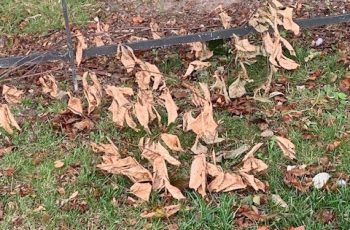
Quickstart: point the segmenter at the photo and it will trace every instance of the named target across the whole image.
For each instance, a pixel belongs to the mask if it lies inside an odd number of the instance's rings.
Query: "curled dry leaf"
[[[193,189],[203,196],[203,197],[206,196],[206,186],[207,182],[206,177],[206,159],[205,154],[198,154],[200,155],[195,155],[191,165],[189,188]]]
[[[169,125],[174,122],[175,122],[176,118],[178,117],[178,113],[177,112],[178,108],[173,99],[170,93],[168,88],[165,88],[163,91],[163,92],[160,97],[160,98],[164,100],[164,103],[167,111],[168,117],[168,125]]]
[[[233,99],[235,98],[239,98],[245,95],[246,93],[245,84],[246,86],[246,81],[240,78],[236,78],[238,79],[232,83],[229,87],[228,91],[229,95],[229,97]]]
[[[161,38],[161,34],[159,25],[155,22],[153,20],[150,24],[151,32],[153,39],[159,39]]]
[[[240,174],[245,182],[255,190],[257,191],[260,190],[265,192],[266,187],[264,183],[259,180],[252,175],[250,175],[244,172],[240,172]]]
[[[0,157],[5,155],[6,154],[10,153],[14,147],[15,146],[11,146],[9,147],[1,147],[0,150]]]
[[[7,132],[10,134],[14,133],[13,132],[13,128],[15,128],[19,131],[21,131],[21,129],[16,121],[7,104],[0,104],[0,127],[1,127]]]
[[[246,161],[248,158],[252,158],[255,152],[257,152],[263,144],[264,143],[259,143],[255,145],[254,145],[250,151],[245,155],[242,161]]]
[[[219,67],[214,73],[213,78],[217,79],[216,80],[216,82],[209,88],[212,90],[218,90],[220,94],[224,96],[226,104],[230,102],[230,98],[228,93],[226,84],[224,78],[221,76],[224,71],[224,69]]]
[[[140,90],[138,94],[137,102],[135,103],[134,108],[134,113],[139,122],[149,134],[150,130],[148,126],[153,120],[158,119],[158,123],[160,123],[161,118],[154,105],[154,100],[153,96],[152,91],[148,90]]]
[[[89,130],[93,129],[95,125],[93,121],[88,118],[84,118],[83,120],[75,123],[73,125],[74,128],[80,130]]]
[[[75,33],[75,35],[78,40],[76,50],[76,62],[78,67],[81,64],[83,56],[83,50],[87,48],[88,47],[85,41],[85,39],[82,33],[78,30]]]
[[[130,188],[130,192],[136,196],[144,201],[149,201],[150,194],[152,189],[152,185],[149,183],[136,183],[131,187]]]
[[[254,174],[264,171],[268,168],[268,165],[263,162],[262,160],[252,157],[251,157],[247,159],[243,162],[243,165],[241,169],[240,168],[240,172],[250,173],[251,172]]]
[[[212,57],[213,55],[213,51],[210,51],[207,47],[205,43],[199,42],[194,42],[196,43],[191,43],[191,52],[195,54],[195,57],[201,61],[203,61]]]
[[[211,192],[227,192],[240,189],[243,189],[247,187],[243,180],[241,176],[235,173],[225,173],[220,167],[210,163],[207,163],[206,166],[207,171],[208,175],[209,175],[214,178],[208,186],[208,190]]]
[[[263,45],[266,52],[269,55],[269,59],[270,63],[277,67],[281,67],[288,70],[292,70],[298,68],[299,65],[293,60],[288,58],[287,57],[283,55],[282,48],[282,44],[286,45],[291,54],[295,54],[295,51],[287,41],[278,36],[273,39],[271,37],[268,33],[264,33],[266,34],[263,34]]]
[[[164,141],[164,142],[168,148],[174,151],[184,151],[181,145],[179,138],[177,136],[172,134],[162,133],[161,136],[162,141]]]
[[[219,15],[224,28],[227,29],[231,27],[232,18],[225,12],[221,12]]]
[[[112,141],[108,138],[109,144],[99,144],[92,142],[90,142],[90,145],[92,149],[95,153],[103,153],[107,155],[112,155],[120,158],[120,154],[118,149]]]
[[[12,86],[3,85],[2,95],[3,95],[6,101],[10,104],[16,104],[21,102],[22,95],[24,94],[24,91],[20,90],[19,91],[16,87]]]
[[[56,160],[54,163],[54,167],[57,168],[62,168],[64,166],[64,162],[61,160]]]
[[[162,74],[156,65],[152,64],[148,62],[145,62],[138,60],[138,62],[137,62],[140,66],[142,74],[141,78],[136,80],[138,83],[141,89],[148,89],[150,84],[150,79],[154,80],[153,81],[153,85],[152,88],[153,90],[157,90],[164,81],[164,78]],[[141,80],[141,85],[140,83]]]
[[[151,139],[147,139],[141,138],[139,145],[142,151],[142,156],[148,160],[152,164],[153,168],[153,172],[154,172],[152,180],[154,190],[159,191],[165,189],[176,199],[183,199],[185,198],[179,189],[175,187],[170,184],[169,179],[168,173],[166,165],[166,161],[171,164],[177,166],[181,164],[178,160],[171,156],[167,150],[159,143],[154,143],[149,140]]]
[[[185,75],[183,77],[185,78],[191,75],[193,71],[197,70],[195,71],[201,70],[210,66],[211,64],[208,62],[204,62],[197,60],[196,61],[192,61],[189,65],[188,69],[186,71]]]
[[[276,194],[272,194],[271,197],[272,201],[277,205],[283,208],[288,209],[289,207],[287,203],[279,196],[281,195]]]
[[[68,92],[69,98],[68,104],[68,108],[72,113],[82,116],[83,114],[83,108],[81,100],[78,98],[73,96],[69,93]]]
[[[51,75],[47,75],[43,77],[40,77],[39,80],[40,84],[41,82],[43,93],[49,93],[51,97],[55,98],[56,99],[62,99],[66,94],[67,96],[67,92],[61,91],[59,91],[55,78]]]
[[[294,34],[297,35],[300,33],[300,29],[299,25],[294,22],[292,16],[293,18],[293,8],[287,7],[286,8],[282,10],[278,10],[278,14],[282,16],[283,17],[282,22],[283,27],[287,30],[293,31]]]
[[[126,46],[121,45],[119,46],[118,47],[117,58],[120,59],[123,65],[126,69],[128,73],[132,72],[136,64],[136,60],[137,62],[138,60],[134,54],[132,49],[131,48]]]
[[[222,160],[222,158],[227,159],[235,159],[239,157],[244,153],[250,149],[252,147],[246,144],[243,144],[243,145],[236,149],[227,151],[221,151],[217,153],[216,161],[219,162],[223,161]]]
[[[131,88],[123,87],[108,86],[105,90],[107,94],[108,95],[112,97],[113,99],[112,103],[108,109],[112,114],[112,119],[117,125],[122,127],[124,126],[124,122],[126,122],[128,126],[136,131],[138,131],[137,127],[136,129],[136,124],[130,114],[131,107],[132,109],[131,102],[125,97],[128,96],[132,96],[134,93],[132,89]]]
[[[150,212],[146,211],[141,214],[141,217],[144,218],[168,218],[173,215],[177,213],[180,209],[180,205],[172,205],[168,206],[162,207],[156,209],[156,210]]]
[[[91,72],[85,72],[83,75],[82,81],[84,90],[84,94],[88,102],[88,114],[89,114],[97,108],[101,103],[102,96],[103,94],[102,87],[97,78],[96,74]],[[90,85],[88,83],[88,76],[90,77],[93,83],[94,84]]]
[[[295,145],[289,140],[285,138],[278,136],[276,138],[278,144],[282,151],[285,156],[291,159],[295,159],[296,158],[295,153]]]
[[[191,148],[191,150],[193,153],[198,155],[199,154],[206,154],[208,152],[208,148],[200,143],[199,138],[199,136],[197,136],[194,144]]]
[[[97,167],[110,173],[120,175],[124,175],[128,177],[131,181],[135,183],[140,182],[147,182],[152,181],[152,176],[150,172],[137,162],[134,158],[130,157],[128,157],[121,159],[117,156],[110,155],[106,155],[102,157],[104,162],[98,165],[97,166]]]

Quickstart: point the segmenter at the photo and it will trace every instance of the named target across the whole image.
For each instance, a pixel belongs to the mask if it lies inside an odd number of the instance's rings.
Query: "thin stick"
[[[75,92],[78,91],[78,85],[76,73],[76,68],[74,59],[73,44],[70,29],[69,22],[69,18],[68,13],[67,4],[65,0],[61,0],[63,10],[63,14],[65,22],[65,26],[67,39],[68,53],[69,60],[72,73],[72,78],[74,90]]]

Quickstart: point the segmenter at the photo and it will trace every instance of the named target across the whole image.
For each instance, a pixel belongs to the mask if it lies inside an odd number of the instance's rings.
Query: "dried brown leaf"
[[[163,91],[163,92],[160,97],[160,98],[164,100],[164,103],[167,111],[168,117],[168,125],[169,125],[174,122],[175,122],[176,118],[178,117],[178,113],[177,112],[178,108],[173,99],[170,93],[168,88],[165,88]]]
[[[90,145],[93,151],[93,152],[98,153],[103,153],[107,155],[112,155],[120,158],[120,155],[119,150],[115,144],[109,139],[108,138],[109,144],[99,144],[92,142],[90,142]]]
[[[21,102],[22,95],[24,94],[24,91],[20,90],[19,91],[16,87],[12,86],[3,85],[2,95],[3,95],[6,101],[10,104],[16,104]]]
[[[201,70],[210,66],[211,64],[208,62],[204,62],[198,60],[191,62],[189,65],[188,69],[186,71],[185,75],[183,77],[185,78],[191,75],[193,71]]]
[[[227,29],[231,27],[232,17],[231,17],[225,12],[221,12],[219,15],[224,28]]]
[[[118,156],[106,155],[102,157],[104,162],[98,165],[97,166],[97,167],[110,173],[116,174],[118,175],[119,174],[127,176],[131,181],[135,183],[138,182],[147,182],[152,181],[152,176],[150,172],[137,162],[134,158],[130,157],[128,157],[121,159]]]
[[[12,146],[8,147],[1,147],[0,150],[0,157],[4,156],[5,154],[9,154],[12,150],[14,147],[15,146]]]
[[[167,146],[169,148],[174,151],[184,151],[182,147],[179,139],[176,135],[164,133],[162,133],[161,136],[161,138]]]
[[[49,93],[51,97],[55,98],[56,99],[62,99],[66,94],[67,96],[67,92],[61,91],[59,91],[55,78],[51,75],[47,75],[43,77],[40,77],[39,80],[40,84],[41,82],[43,93]]]
[[[296,155],[295,149],[295,145],[289,140],[285,138],[278,136],[276,138],[278,144],[282,151],[285,156],[291,159],[295,159],[296,158],[295,153]]]
[[[212,57],[213,55],[213,51],[210,51],[207,47],[205,43],[199,42],[194,42],[196,43],[191,43],[191,53],[192,51],[195,55],[195,57],[201,61],[203,61]]]
[[[171,206],[167,206],[159,208],[158,208],[155,210],[150,212],[146,211],[141,214],[141,217],[144,218],[168,218],[173,215],[177,213],[180,209],[180,205],[169,205]]]
[[[21,131],[21,129],[16,121],[7,104],[0,104],[0,127],[1,127],[7,132],[10,134],[14,133],[13,132],[13,128],[15,128],[19,131]]]
[[[161,37],[160,28],[158,24],[156,22],[152,21],[150,24],[151,32],[153,39],[160,39]]]
[[[64,166],[64,162],[61,160],[56,160],[54,163],[54,167],[57,168],[62,168]]]
[[[83,108],[81,100],[78,98],[73,96],[69,93],[68,92],[69,98],[68,104],[68,108],[72,113],[82,116],[83,114]]]
[[[93,111],[101,104],[101,100],[103,95],[102,87],[97,78],[96,74],[91,72],[84,72],[82,80],[84,91],[85,96],[88,102],[88,114],[89,114]],[[92,85],[89,85],[87,80],[88,76],[90,77],[93,83]]]
[[[294,34],[297,35],[300,33],[300,29],[299,25],[294,22],[292,16],[293,18],[293,8],[287,7],[283,10],[278,10],[278,14],[280,14],[283,18],[283,27],[287,30],[293,31]]]
[[[246,81],[240,78],[236,78],[238,79],[232,83],[229,87],[228,91],[229,95],[229,97],[233,99],[242,97],[243,96],[246,94],[246,88],[245,90]]]
[[[253,176],[243,172],[240,172],[240,174],[246,183],[257,191],[259,190],[264,191],[265,191],[265,184]]]
[[[206,163],[207,165],[206,160],[205,154],[198,154],[200,155],[195,155],[191,165],[191,169],[189,187],[200,193],[203,197],[206,196]]]
[[[253,157],[254,153],[260,149],[260,148],[263,144],[264,143],[259,143],[255,145],[254,145],[250,151],[246,154],[242,160],[243,162],[247,160],[249,158]]]
[[[149,201],[150,194],[152,189],[152,185],[149,183],[140,183],[136,182],[131,188],[130,186],[130,192],[136,196],[144,201]]]
[[[118,48],[117,56],[121,61],[124,67],[126,68],[127,72],[128,73],[132,72],[136,64],[136,60],[137,62],[138,60],[134,54],[132,49],[131,48],[126,46],[120,45]]]
[[[88,47],[85,41],[85,39],[82,33],[78,30],[75,33],[75,35],[78,40],[76,50],[76,62],[78,67],[81,64],[83,56],[83,50],[87,48]]]

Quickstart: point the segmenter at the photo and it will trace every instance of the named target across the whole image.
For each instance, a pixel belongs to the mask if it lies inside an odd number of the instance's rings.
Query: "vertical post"
[[[67,39],[68,53],[71,71],[72,71],[72,78],[74,91],[78,91],[78,85],[76,73],[75,59],[75,55],[73,49],[73,45],[70,28],[69,22],[68,9],[67,5],[66,0],[61,0],[63,12],[63,14],[65,22],[65,27]]]

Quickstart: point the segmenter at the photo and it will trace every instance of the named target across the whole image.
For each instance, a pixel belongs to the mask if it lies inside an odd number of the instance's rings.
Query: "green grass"
[[[52,30],[64,28],[61,3],[59,0],[47,0],[43,1],[39,0],[2,0],[0,7],[0,34],[42,34]],[[96,5],[96,0],[67,0],[71,22],[79,25],[84,24],[89,20],[92,20],[92,14]]]
[[[185,189],[186,200],[179,202],[171,200],[165,204],[181,203],[182,208],[177,215],[168,219],[143,219],[139,217],[142,211],[164,206],[164,198],[153,192],[149,204],[140,204],[135,207],[128,203],[130,181],[124,177],[103,173],[95,167],[101,160],[100,156],[91,152],[87,141],[106,142],[107,137],[111,138],[123,153],[131,154],[149,168],[149,164],[141,158],[137,143],[140,137],[146,135],[145,131],[135,132],[126,128],[120,129],[115,127],[107,110],[108,104],[105,100],[99,111],[100,117],[95,120],[96,126],[90,133],[79,133],[73,141],[61,130],[54,127],[51,119],[66,108],[66,102],[50,100],[47,104],[47,98],[44,96],[35,98],[25,98],[20,105],[12,109],[16,115],[34,113],[34,119],[25,119],[21,125],[23,131],[9,137],[16,148],[10,153],[0,158],[0,204],[4,204],[4,220],[0,222],[2,229],[13,229],[18,218],[22,220],[20,227],[31,229],[47,228],[92,229],[165,229],[172,224],[178,225],[180,229],[235,229],[237,210],[241,205],[253,205],[252,196],[265,196],[252,190],[220,194],[210,194],[207,199],[203,199],[195,192]],[[269,225],[273,229],[287,229],[292,226],[306,225],[306,229],[350,229],[350,188],[346,187],[334,192],[313,189],[309,192],[301,193],[283,183],[283,173],[287,165],[304,164],[317,164],[320,157],[327,156],[334,165],[336,170],[350,173],[350,140],[346,135],[350,130],[347,96],[338,89],[339,81],[347,71],[343,66],[337,63],[338,56],[335,52],[323,57],[318,57],[307,63],[302,62],[310,51],[299,48],[297,52],[297,59],[301,65],[297,71],[280,71],[277,77],[286,76],[290,81],[284,93],[290,104],[297,103],[293,111],[302,112],[302,116],[286,123],[282,116],[291,111],[270,113],[274,104],[257,104],[259,110],[254,114],[238,117],[220,109],[215,110],[215,118],[222,121],[219,133],[227,139],[223,143],[212,146],[216,151],[234,149],[245,143],[252,144],[263,142],[265,146],[255,154],[269,165],[268,172],[260,178],[268,182],[269,188],[265,195],[278,194],[288,203],[290,209],[286,210],[270,202],[260,205],[253,204],[266,215],[273,215],[274,218],[251,224],[250,230],[262,225]],[[24,2],[13,15],[9,15],[6,10],[18,5],[16,1],[6,0],[0,7],[1,18],[0,31],[8,33],[40,33],[50,28],[61,27],[60,13],[58,1],[48,2],[46,7],[33,1],[27,6]],[[268,120],[272,129],[284,128],[287,136],[296,146],[297,160],[292,161],[285,158],[273,139],[259,137],[261,132],[253,121],[256,117]],[[179,122],[169,127],[168,131],[179,135],[181,143],[187,152],[179,156],[183,167],[169,167],[169,176],[172,181],[184,181],[188,180],[192,156],[188,153],[196,137],[191,133],[184,133],[178,128]],[[161,61],[160,68],[168,77],[167,83],[174,91],[179,83],[175,76],[186,67],[178,55],[171,55]],[[255,64],[248,68],[249,76],[256,81],[248,86],[248,93],[252,95],[254,88],[265,81],[266,73],[266,60],[262,58]],[[70,1],[73,16],[78,12],[85,12],[74,18],[75,22],[83,22],[87,20],[89,10],[87,4],[94,1]],[[317,81],[314,89],[297,90],[295,86],[304,85],[310,73],[320,69],[323,74]],[[335,215],[336,221],[326,224],[315,218],[315,213],[326,209],[331,210]],[[197,76],[201,81],[213,83],[211,75],[221,60],[212,59],[213,68]],[[42,11],[43,16],[32,21],[23,29],[15,27],[21,20]],[[61,206],[60,203],[76,191],[80,192],[75,203]],[[342,140],[341,145],[333,151],[327,151],[326,146],[336,140]],[[177,103],[183,111],[189,106],[188,97]],[[232,82],[237,69],[231,64],[228,82]],[[223,162],[224,169],[229,170],[236,161]],[[55,160],[63,160],[64,166],[58,169],[54,167]],[[315,139],[304,139],[305,132],[317,135]],[[4,169],[14,168],[14,175],[6,176]],[[5,133],[0,129],[0,145],[5,142]],[[152,127],[155,136],[162,131],[158,128]],[[162,120],[166,124],[165,112],[161,110]],[[38,206],[43,206],[45,210],[33,212]],[[35,115],[49,113],[40,119]],[[64,188],[65,194],[60,194],[58,188]],[[31,9],[30,14],[25,10],[26,6]],[[32,191],[26,194],[29,187]],[[333,82],[335,74],[338,78]],[[37,25],[43,25],[39,30]]]

